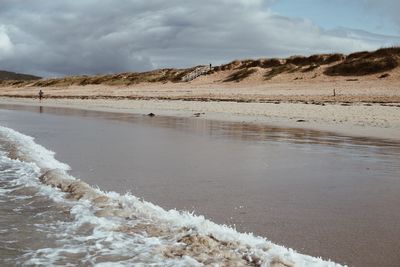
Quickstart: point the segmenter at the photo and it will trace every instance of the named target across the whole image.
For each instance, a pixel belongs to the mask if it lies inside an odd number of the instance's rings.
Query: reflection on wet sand
[[[122,113],[75,109],[46,107],[42,106],[38,107],[22,105],[0,105],[0,108],[6,109],[32,111],[36,111],[43,113],[67,116],[73,116],[97,118],[111,120],[123,121],[129,123],[138,123],[160,127],[182,130],[224,138],[233,138],[248,141],[274,141],[278,142],[283,141],[299,144],[315,144],[338,147],[345,146],[364,146],[377,149],[378,154],[380,149],[386,150],[382,154],[389,154],[392,148],[395,155],[400,145],[400,141],[380,139],[376,138],[359,137],[339,135],[335,133],[308,129],[276,127],[265,124],[231,122],[191,118],[167,116],[156,116],[152,117],[144,115]]]

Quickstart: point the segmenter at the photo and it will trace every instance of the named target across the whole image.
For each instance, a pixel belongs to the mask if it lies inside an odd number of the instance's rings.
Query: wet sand
[[[33,106],[71,108],[133,114],[141,114],[154,113],[158,115],[185,117],[191,117],[198,116],[203,119],[240,122],[253,122],[259,124],[265,124],[288,128],[289,127],[303,128],[333,132],[346,135],[383,138],[400,140],[400,108],[399,104],[343,103],[283,103],[279,101],[272,103],[253,103],[206,101],[135,100],[111,99],[70,99],[66,98],[56,99],[45,99],[41,102],[33,98],[0,98],[0,104],[12,104]]]
[[[387,140],[344,136],[310,130],[271,127],[264,125],[171,117],[150,117],[138,115],[43,107],[1,106],[0,117],[1,124],[35,137],[37,142],[57,152],[57,159],[72,166],[71,174],[104,190],[111,190],[123,193],[127,191],[163,207],[192,210],[197,214],[202,214],[216,222],[235,225],[239,231],[249,231],[265,237],[276,243],[290,247],[304,253],[356,266],[396,266],[400,261],[398,240],[400,236],[400,199],[398,195],[400,187],[400,142]]]

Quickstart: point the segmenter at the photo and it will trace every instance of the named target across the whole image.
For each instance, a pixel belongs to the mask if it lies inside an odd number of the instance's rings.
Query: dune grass
[[[338,64],[334,65],[330,67],[325,70],[324,74],[332,76],[358,76],[374,74],[389,71],[399,66],[400,56],[400,47],[392,47],[390,48],[384,48],[371,52],[364,51],[355,53],[348,55],[344,61]]]
[[[304,72],[311,72],[325,65],[324,75],[333,76],[358,76],[388,72],[400,65],[400,47],[390,47],[386,48],[382,48],[372,52],[364,51],[353,53],[346,56],[339,54],[319,54],[306,57],[302,56],[293,56],[286,59],[266,58],[257,59],[235,60],[229,63],[216,66],[204,75],[210,75],[217,72],[224,71],[231,71],[223,82],[239,82],[244,80],[257,71],[256,68],[267,69],[264,77],[267,81],[283,73]],[[168,68],[144,72],[131,72],[115,74],[98,75],[90,76],[71,76],[67,77],[26,81],[25,77],[10,75],[10,72],[0,72],[0,86],[13,86],[17,87],[30,86],[46,87],[51,86],[91,85],[98,84],[121,86],[132,85],[142,83],[162,83],[171,82],[175,83],[182,82],[182,78],[197,68],[197,66],[191,68],[179,69]],[[7,79],[1,79],[2,74],[7,75]]]

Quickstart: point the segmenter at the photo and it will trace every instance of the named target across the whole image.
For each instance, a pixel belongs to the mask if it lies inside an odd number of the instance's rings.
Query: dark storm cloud
[[[386,39],[370,40],[364,36],[355,36],[347,33],[333,34],[324,30],[304,19],[294,19],[273,14],[267,7],[274,1],[250,0],[226,0],[216,1],[208,0],[198,1],[176,0],[167,1],[155,0],[150,1],[128,0],[113,1],[109,0],[97,1],[91,0],[69,1],[39,0],[35,1],[17,0],[0,0],[0,68],[43,75],[90,74],[129,71],[138,71],[169,66],[185,66],[212,63],[219,63],[237,58],[268,56],[283,56],[293,54],[307,54],[319,52],[350,51],[376,48],[391,41]]]

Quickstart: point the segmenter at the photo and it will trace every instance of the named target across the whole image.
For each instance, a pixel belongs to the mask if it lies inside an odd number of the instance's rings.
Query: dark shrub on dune
[[[308,57],[298,56],[291,57],[286,60],[287,65],[288,64],[293,64],[299,66],[305,66],[330,64],[334,62],[340,61],[344,59],[344,56],[341,54],[315,54],[317,55],[312,55]]]
[[[286,64],[293,64],[298,66],[302,66],[309,65],[313,62],[311,62],[311,57],[295,56],[291,57],[290,57],[286,60]]]
[[[346,58],[347,61],[361,58],[369,55],[371,53],[367,51],[359,51],[361,52],[357,52],[347,55]]]
[[[263,68],[267,68],[276,67],[282,65],[282,64],[281,60],[273,58],[271,59],[267,59],[263,61],[261,67]]]
[[[331,76],[358,76],[365,75],[374,74],[382,72],[389,71],[399,66],[400,48],[396,47],[391,48],[383,48],[373,52],[359,52],[348,55],[343,62],[328,68],[326,70],[324,73]]]
[[[330,64],[335,62],[344,60],[345,58],[346,57],[342,54],[331,54],[327,55],[324,61],[324,64]]]

